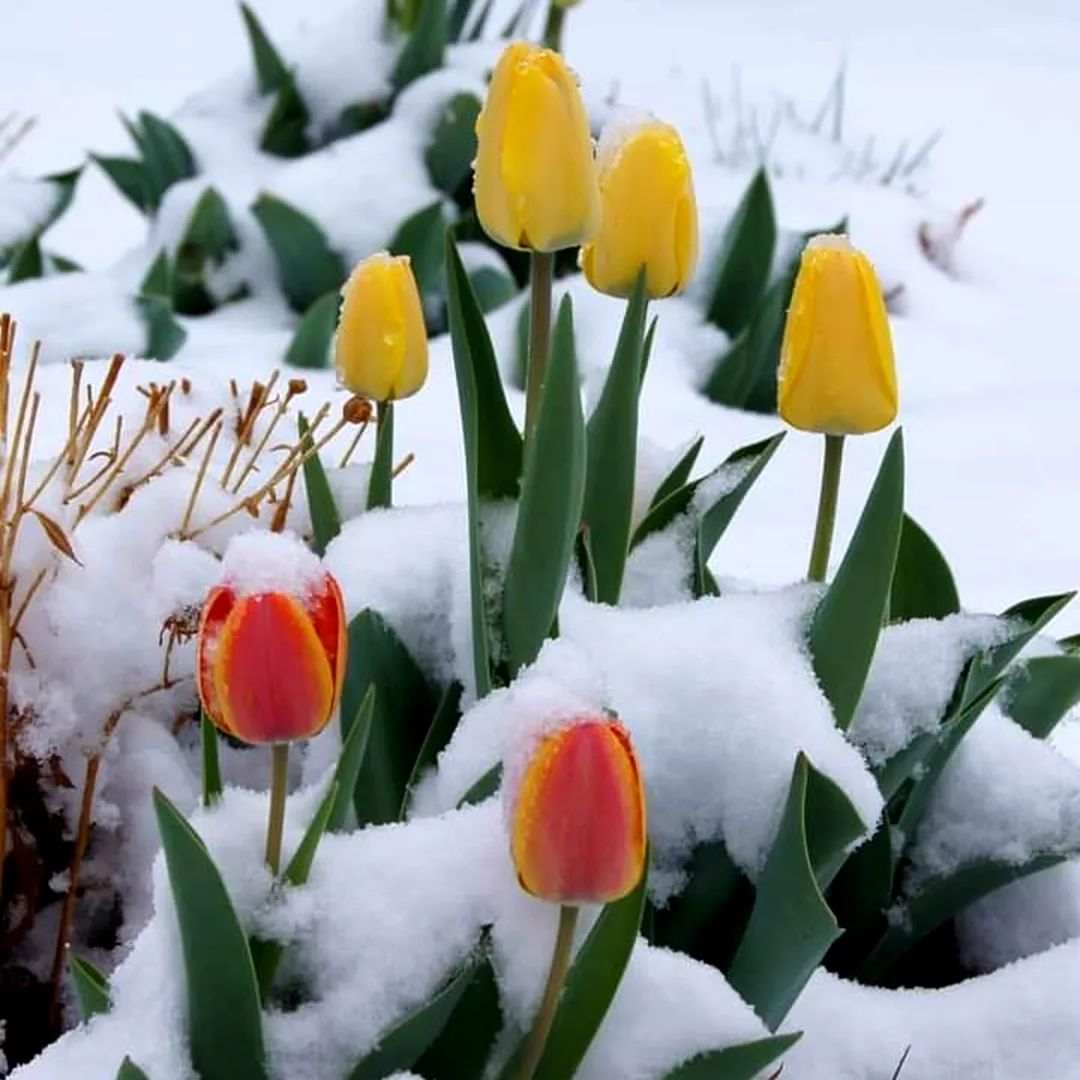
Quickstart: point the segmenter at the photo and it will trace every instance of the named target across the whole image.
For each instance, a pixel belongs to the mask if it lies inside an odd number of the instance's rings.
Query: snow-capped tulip
[[[239,594],[229,583],[213,588],[204,606],[197,642],[197,675],[199,695],[206,713],[220,730],[249,744],[280,743],[314,736],[323,729],[337,708],[344,676],[347,633],[342,594],[335,579],[327,573],[315,588],[299,595],[279,590]]]
[[[607,902],[628,894],[637,884],[643,874],[646,842],[644,789],[638,763],[628,735],[620,723],[602,719],[586,719],[541,738],[521,777],[512,816],[512,855],[519,881],[526,891],[542,899],[567,904]]]
[[[382,252],[361,260],[344,285],[335,344],[336,365],[341,382],[353,393],[380,403],[407,397],[418,391],[426,379],[428,370],[428,342],[418,288],[407,256],[394,256]]]
[[[581,266],[589,282],[596,290],[616,297],[629,297],[640,271],[644,268],[646,296],[657,299],[681,292],[695,269],[698,251],[698,221],[690,164],[680,137],[672,126],[651,120],[626,131],[602,134],[598,157],[601,206],[600,229],[581,251]]]
[[[825,234],[810,239],[803,253],[783,336],[778,377],[778,403],[780,415],[795,428],[833,435],[861,434],[876,431],[888,425],[897,415],[898,393],[890,331],[882,292],[871,262],[845,236]]]
[[[599,200],[596,170],[588,121],[576,81],[558,53],[523,42],[512,42],[504,51],[494,71],[485,103],[475,125],[478,142],[474,187],[477,212],[483,228],[495,240],[509,247],[549,252],[579,244],[593,235],[599,221]]]

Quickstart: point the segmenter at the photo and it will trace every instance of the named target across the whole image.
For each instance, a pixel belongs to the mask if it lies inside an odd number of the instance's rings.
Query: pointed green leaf
[[[477,147],[475,131],[476,121],[481,107],[479,99],[472,93],[463,92],[455,95],[444,106],[425,154],[425,161],[433,186],[450,196],[455,195],[470,176]]]
[[[655,508],[668,497],[687,483],[690,475],[704,442],[704,436],[698,436],[671,469],[657,488],[650,502],[650,509]]]
[[[80,958],[73,953],[68,954],[68,965],[75,987],[81,1019],[85,1022],[94,1016],[108,1012],[111,1007],[108,980],[94,965],[84,958]]]
[[[429,685],[401,640],[380,615],[366,608],[349,623],[348,663],[342,697],[342,716],[354,717],[369,686],[376,685],[377,691],[367,748],[353,792],[354,804],[359,826],[396,821],[414,764],[430,728],[436,709],[436,701]]]
[[[461,683],[454,679],[447,687],[442,696],[428,732],[414,762],[406,787],[399,816],[402,821],[406,819],[414,789],[426,772],[435,766],[437,757],[448,744],[460,719],[460,708],[463,688]]]
[[[172,293],[175,310],[188,315],[206,314],[218,306],[206,283],[207,272],[223,264],[229,254],[239,246],[226,203],[213,187],[209,187],[201,195],[190,216],[183,236],[177,249]]]
[[[489,572],[481,544],[481,517],[483,500],[517,498],[522,457],[522,439],[509,412],[495,356],[483,316],[453,241],[448,235],[446,251],[446,274],[448,286],[448,315],[460,407],[464,447],[468,517],[473,657],[477,697],[484,697],[491,687],[491,633],[487,611]]]
[[[473,0],[455,0],[448,17],[448,41],[457,42],[463,37],[465,26],[473,4]]]
[[[726,229],[718,258],[707,310],[709,320],[733,337],[746,325],[766,286],[776,244],[776,223],[772,197],[766,170],[762,166],[754,176]]]
[[[195,176],[197,170],[194,156],[180,133],[173,125],[149,112],[141,111],[137,122],[130,129],[140,151],[142,164],[147,183],[151,208],[156,210],[164,194],[173,183]]]
[[[341,519],[319,455],[315,453],[306,457],[303,466],[305,488],[313,532],[312,549],[321,557],[330,543],[341,531]],[[306,417],[301,413],[298,418],[298,427],[304,453],[308,454],[313,445]]]
[[[597,598],[601,603],[617,604],[630,543],[630,528],[636,466],[639,388],[647,301],[645,294],[644,276],[641,272],[629,300],[611,365],[599,400],[587,426],[587,466],[582,520],[588,529],[589,542],[596,573]]]
[[[501,785],[503,770],[500,762],[493,766],[470,787],[457,803],[457,808],[481,803],[498,792]]]
[[[1006,714],[1037,738],[1044,739],[1051,733],[1060,719],[1080,701],[1080,657],[1068,655],[1034,657],[1019,665],[1007,682],[1002,695],[1002,707]]]
[[[267,95],[276,91],[289,77],[288,69],[251,8],[245,3],[241,2],[240,7],[251,49],[253,62],[256,70],[257,83],[260,94]]]
[[[817,678],[832,707],[838,729],[846,731],[852,721],[873,657],[888,602],[902,523],[904,483],[903,435],[899,429],[893,434],[853,537],[834,579],[815,611],[810,633],[810,650]]]
[[[409,257],[419,290],[422,294],[430,292],[437,288],[443,271],[443,249],[446,233],[446,224],[441,201],[437,201],[413,214],[402,222],[389,245],[390,253]]]
[[[658,316],[654,316],[650,322],[647,330],[645,336],[642,353],[641,374],[641,382],[643,386],[652,352],[655,337],[655,333],[658,325]]]
[[[116,1075],[116,1080],[149,1080],[145,1072],[134,1063],[129,1057],[125,1057]]]
[[[774,1032],[841,931],[820,891],[838,867],[845,851],[864,831],[863,823],[844,793],[828,777],[816,771],[801,751],[796,761],[786,806],[770,853],[757,884],[756,896],[750,919],[727,976],[730,983]]]
[[[518,295],[518,287],[516,281],[509,272],[503,272],[492,266],[484,265],[469,271],[469,280],[481,309],[486,314],[498,309]]]
[[[716,545],[726,530],[745,497],[785,437],[785,432],[781,432],[768,439],[740,448],[727,458],[718,472],[721,477],[730,469],[739,479],[700,513],[695,550],[695,596],[702,596],[713,591],[709,588],[707,564]]]
[[[890,596],[889,615],[892,621],[899,622],[920,618],[941,619],[960,610],[960,603],[953,575],[946,560],[930,536],[909,516],[905,513]]]
[[[448,32],[446,4],[445,0],[420,0],[419,16],[400,55],[392,76],[392,81],[395,91],[399,91],[418,78],[442,66]]]
[[[423,1006],[384,1035],[376,1048],[363,1058],[348,1074],[348,1080],[382,1080],[394,1073],[410,1069],[443,1032],[473,980],[482,971],[487,961],[475,957]]]
[[[16,249],[9,265],[8,284],[15,284],[22,281],[43,277],[44,267],[38,236],[34,234]]]
[[[583,507],[586,461],[586,440],[575,357],[571,308],[568,296],[560,304],[534,437],[527,444],[522,491],[503,595],[504,629],[511,675],[533,662],[552,629],[565,585]]]
[[[774,1036],[697,1055],[666,1074],[664,1080],[752,1080],[775,1061],[800,1039],[801,1032],[789,1035]]]
[[[332,366],[332,347],[341,299],[339,291],[335,289],[326,293],[310,305],[298,326],[285,356],[285,363],[293,367],[308,369],[326,369]]]
[[[482,39],[485,28],[494,5],[494,0],[486,0],[479,14],[467,36],[467,41],[478,41]]]
[[[306,215],[284,201],[264,192],[252,205],[251,210],[264,232],[274,254],[281,286],[286,297],[295,310],[303,312],[327,292],[338,290],[345,278],[345,267],[339,254],[331,248],[321,228]]]
[[[192,1065],[203,1080],[266,1080],[266,1073],[259,992],[247,941],[220,875],[200,838],[167,798],[155,788],[154,805],[180,930],[188,994],[188,1025]]]
[[[581,580],[583,594],[587,600],[593,603],[598,602],[598,592],[596,568],[591,547],[590,535],[588,527],[583,525],[575,540],[575,556],[578,570]]]
[[[161,250],[150,267],[140,286],[140,295],[149,296],[157,296],[169,301],[172,296],[172,273],[169,259],[165,250]]]
[[[367,510],[387,509],[392,506],[394,405],[392,401],[377,403],[377,428],[375,452],[370,474],[367,497]]]
[[[187,338],[187,332],[175,317],[169,300],[159,296],[135,296],[134,303],[147,331],[147,341],[144,352],[147,357],[163,361],[171,359],[183,346]]]
[[[97,164],[125,198],[144,214],[153,209],[153,202],[150,193],[149,180],[142,162],[132,158],[98,155],[91,155],[93,161]]]
[[[202,773],[202,803],[204,807],[210,807],[221,798],[223,791],[223,784],[220,766],[217,728],[204,710],[200,710],[200,730]]]
[[[354,718],[347,725],[343,720],[343,745],[334,776],[336,791],[335,801],[326,828],[332,832],[345,831],[348,811],[352,803],[359,775],[366,753],[375,709],[376,687],[373,683],[364,695]]]
[[[295,158],[308,153],[311,148],[307,133],[307,129],[311,118],[309,110],[291,73],[287,73],[277,90],[273,106],[260,136],[259,147],[266,153],[283,158]]]
[[[47,255],[51,270],[56,273],[72,273],[83,272],[85,268],[82,265],[71,259],[50,251]]]

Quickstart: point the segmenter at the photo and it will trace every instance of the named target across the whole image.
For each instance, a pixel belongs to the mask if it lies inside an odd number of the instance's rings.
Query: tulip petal
[[[561,903],[604,902],[622,897],[636,885],[643,871],[645,846],[644,795],[637,760],[622,725],[605,721],[584,721],[545,737],[536,749],[521,781],[513,816],[512,852],[520,883],[530,894]]]
[[[324,590],[308,598],[305,606],[313,627],[331,666],[331,675],[334,685],[334,696],[333,709],[337,708],[340,698],[345,671],[348,638],[347,621],[342,592],[335,578],[327,574]]]
[[[332,714],[335,697],[335,682],[326,651],[306,611],[294,597],[277,593],[262,593],[241,598],[232,608],[219,634],[213,662],[213,677],[226,729],[248,743],[279,742],[314,736],[324,727]]]
[[[217,692],[213,674],[213,663],[222,627],[236,599],[232,590],[225,586],[216,586],[210,593],[203,607],[197,640],[196,677],[198,693],[204,710],[217,727],[227,730],[223,721],[222,708]]]

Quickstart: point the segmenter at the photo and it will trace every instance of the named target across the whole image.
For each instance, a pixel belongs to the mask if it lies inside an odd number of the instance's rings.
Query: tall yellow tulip
[[[599,219],[599,193],[588,121],[575,79],[558,53],[523,42],[513,42],[505,49],[494,71],[486,100],[476,124],[478,148],[475,164],[475,195],[478,217],[485,231],[496,241],[510,247],[549,253],[581,243],[593,234]]]
[[[845,435],[875,432],[892,422],[898,411],[898,392],[890,330],[881,288],[871,263],[844,235],[823,234],[812,238],[804,249],[784,330],[778,374],[778,406],[781,416],[794,427],[824,434],[825,446],[818,510],[808,575],[811,580],[824,581],[831,547]]]
[[[696,266],[698,250],[698,221],[690,164],[678,132],[668,124],[650,121],[610,137],[602,135],[598,159],[601,206],[600,227],[594,238],[582,248],[581,265],[587,279],[596,290],[616,297],[629,297],[639,273],[644,269],[646,295],[651,298],[667,297],[682,291]]]
[[[336,365],[341,382],[353,393],[377,402],[385,402],[410,396],[420,389],[426,379],[428,367],[428,343],[419,294],[408,256],[392,256],[382,251],[361,261],[344,285],[335,346]]]
[[[825,234],[811,238],[804,250],[785,327],[778,376],[778,403],[781,416],[795,428],[833,435],[859,434],[877,431],[892,422],[898,411],[898,392],[890,330],[883,297],[873,266],[864,254],[853,247],[846,236]]]

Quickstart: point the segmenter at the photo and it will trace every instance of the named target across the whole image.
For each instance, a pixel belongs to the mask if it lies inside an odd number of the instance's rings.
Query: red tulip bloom
[[[609,902],[627,894],[639,883],[644,867],[646,840],[644,792],[639,765],[628,735],[620,723],[601,719],[580,721],[542,738],[527,765],[520,784],[512,817],[512,855],[520,884],[528,892],[540,898],[564,904]]]
[[[250,744],[281,743],[318,734],[326,725],[338,706],[345,669],[347,630],[341,590],[333,577],[325,573],[318,585],[300,595],[280,590],[239,594],[229,583],[213,589],[206,600],[200,624],[197,648],[197,677],[199,694],[206,713],[220,730]]]

